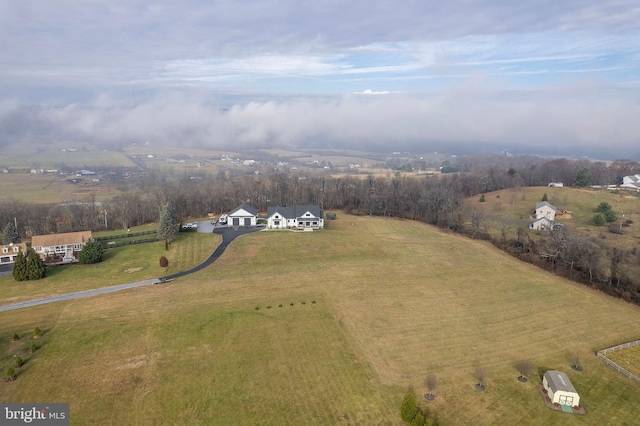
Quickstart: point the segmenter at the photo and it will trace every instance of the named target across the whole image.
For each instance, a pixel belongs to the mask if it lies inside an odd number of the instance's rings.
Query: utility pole
[[[107,217],[107,211],[108,210],[104,209],[104,218],[105,230],[109,229],[108,228]]]

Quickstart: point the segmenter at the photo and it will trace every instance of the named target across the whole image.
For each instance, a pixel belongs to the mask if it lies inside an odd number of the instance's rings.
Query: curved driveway
[[[8,305],[0,306],[0,312],[35,306],[54,302],[74,299],[119,291],[151,284],[157,284],[199,271],[210,265],[220,257],[230,243],[239,236],[264,229],[259,227],[237,228],[223,228],[215,227],[212,232],[222,235],[222,241],[209,258],[199,265],[191,269],[164,277],[126,284],[60,295]]]

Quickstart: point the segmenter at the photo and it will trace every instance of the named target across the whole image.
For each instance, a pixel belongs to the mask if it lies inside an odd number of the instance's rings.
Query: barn
[[[555,370],[548,370],[543,377],[543,385],[551,401],[564,406],[575,407],[579,406],[580,402],[580,397],[567,375],[563,372]]]

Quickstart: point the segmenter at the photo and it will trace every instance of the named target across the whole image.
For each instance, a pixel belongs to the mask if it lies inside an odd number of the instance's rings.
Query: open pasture
[[[114,151],[100,149],[87,143],[75,144],[70,143],[46,144],[33,144],[16,144],[0,147],[0,158],[2,158],[2,166],[14,169],[29,169],[33,168],[54,169],[64,166],[72,168],[121,167],[131,167],[135,165],[122,153]]]
[[[638,308],[544,272],[501,253],[488,244],[459,237],[416,222],[340,215],[324,231],[309,233],[267,231],[244,236],[233,243],[217,263],[200,272],[167,284],[0,314],[0,344],[6,346],[14,332],[39,326],[46,330],[47,344],[13,383],[0,386],[0,401],[50,400],[71,402],[72,423],[82,424],[98,418],[109,424],[400,424],[399,407],[407,387],[413,385],[419,395],[425,393],[424,379],[429,372],[438,376],[437,399],[427,405],[444,424],[633,424],[640,415],[640,387],[595,358],[594,350],[637,338]],[[537,388],[538,375],[548,368],[566,371],[581,396],[587,413],[579,417],[547,409]],[[515,363],[526,358],[536,367],[528,383],[519,383]],[[485,366],[487,391],[475,391],[474,365]],[[570,370],[572,352],[580,352],[584,371]],[[10,360],[8,354],[0,359],[5,369]]]

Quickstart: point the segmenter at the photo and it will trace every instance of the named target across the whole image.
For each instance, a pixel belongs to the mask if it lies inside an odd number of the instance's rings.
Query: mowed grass
[[[177,237],[170,245],[169,251],[165,251],[165,245],[163,241],[152,242],[115,248],[106,250],[103,262],[91,265],[77,264],[62,266],[49,267],[45,278],[41,280],[17,282],[11,277],[0,278],[0,306],[57,295],[127,283],[131,283],[164,276],[189,269],[199,264],[211,255],[221,240],[221,236],[214,234],[188,233],[179,233]],[[166,256],[170,263],[167,268],[160,267],[159,260],[161,256]]]
[[[626,348],[612,353],[606,354],[606,357],[615,362],[622,367],[636,376],[640,377],[640,345],[638,346],[634,346],[630,348]]]
[[[635,424],[640,416],[640,386],[599,361],[593,354],[597,350],[637,338],[640,309],[512,259],[488,244],[459,237],[416,222],[340,215],[325,231],[312,233],[264,232],[247,235],[235,241],[212,267],[172,283],[0,314],[0,344],[7,348],[11,336],[40,326],[45,332],[43,347],[20,373],[18,381],[0,387],[0,401],[54,400],[71,402],[73,423],[144,424],[400,424],[399,409],[403,394],[410,385],[425,394],[424,377],[431,372],[438,376],[437,400],[427,404],[444,424]],[[587,413],[581,417],[547,409],[537,388],[538,374],[549,368],[565,371],[580,394]],[[520,359],[529,359],[537,369],[528,384],[519,383],[514,365]],[[480,362],[487,371],[487,391],[475,391],[474,366]],[[570,370],[572,352],[581,352],[584,372]],[[8,354],[0,360],[5,369],[11,359]]]

